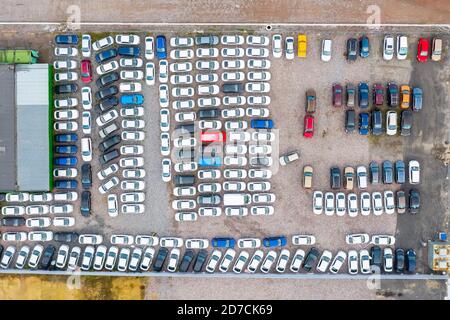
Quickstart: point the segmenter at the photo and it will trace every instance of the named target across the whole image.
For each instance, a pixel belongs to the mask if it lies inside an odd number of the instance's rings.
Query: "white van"
[[[239,206],[246,205],[251,203],[251,196],[250,194],[238,193],[226,193],[223,195],[224,205],[225,206]]]

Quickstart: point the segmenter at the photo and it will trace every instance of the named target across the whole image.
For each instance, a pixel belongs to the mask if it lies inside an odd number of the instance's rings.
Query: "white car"
[[[182,98],[188,97],[192,97],[194,94],[194,89],[191,87],[174,87],[171,92],[173,97]]]
[[[119,86],[119,91],[122,93],[134,93],[141,92],[142,90],[142,85],[138,82],[121,82]]]
[[[340,270],[343,264],[344,264],[347,257],[347,253],[343,251],[338,251],[330,266],[329,271],[334,274],[337,274]]]
[[[356,217],[358,214],[358,205],[357,196],[355,193],[351,193],[347,195],[347,203],[348,215],[351,217]]]
[[[202,183],[198,185],[198,188],[199,192],[204,193],[219,193],[222,189],[222,187],[220,183]],[[225,184],[228,182],[224,182],[224,191],[225,189]]]
[[[372,207],[374,215],[378,216],[382,214],[383,212],[383,200],[381,192],[373,192],[372,195]]]
[[[203,130],[212,129],[219,130],[222,128],[222,124],[221,121],[217,120],[209,120],[211,121],[205,120],[200,120],[198,123],[199,129]]]
[[[129,141],[143,141],[145,138],[145,132],[141,131],[123,131],[121,134],[121,136],[122,140]]]
[[[177,248],[173,248],[170,252],[169,257],[169,261],[167,267],[167,271],[171,272],[175,272],[177,268],[178,263],[180,258],[180,250]]]
[[[332,40],[328,39],[323,39],[325,40],[322,40],[321,59],[322,61],[327,62],[331,60],[332,50]]]
[[[74,47],[55,47],[54,52],[55,55],[58,56],[69,56],[73,57],[77,55],[78,55],[78,49]]]
[[[108,176],[117,172],[118,172],[119,168],[120,167],[116,164],[112,164],[97,173],[97,176],[101,181],[108,177]]]
[[[240,45],[244,44],[244,37],[240,35],[225,35],[221,37],[221,43],[224,45]]]
[[[219,86],[215,85],[198,85],[197,90],[198,95],[214,95],[219,93]]]
[[[324,250],[317,265],[316,270],[323,273],[324,271],[325,273],[331,263],[332,257],[332,253],[328,250]]]
[[[13,241],[20,241],[18,242],[26,241],[27,239],[27,233],[25,232],[4,232],[2,235],[2,240],[6,242]]]
[[[121,58],[119,61],[119,66],[123,68],[128,68],[126,67],[133,68],[139,68],[143,66],[143,60],[139,58]]]
[[[92,142],[91,138],[82,138],[81,141],[81,152],[82,160],[86,162],[90,162],[92,159]]]
[[[68,71],[70,72],[62,72],[56,73],[54,74],[54,78],[55,82],[68,81],[77,81],[78,79],[78,73],[76,72],[72,72]]]
[[[150,247],[147,247],[143,253],[141,262],[139,266],[139,268],[143,271],[148,271],[152,262],[153,258],[155,255],[155,249]]]
[[[245,80],[245,76],[244,72],[236,71],[232,72],[226,72],[222,73],[221,77],[222,81],[226,82],[233,81],[239,82]]]
[[[54,123],[54,130],[57,131],[66,131],[73,132],[78,130],[78,123],[73,121],[62,122],[58,121]]]
[[[78,104],[78,99],[76,98],[65,98],[61,99],[55,99],[54,102],[54,107],[57,108],[65,108],[76,107]]]
[[[53,239],[53,232],[49,231],[33,231],[28,233],[28,240],[31,241],[52,241]]]
[[[218,81],[219,79],[218,75],[214,73],[209,73],[205,74],[197,74],[195,78],[195,81],[198,83],[214,83]]]
[[[266,273],[268,273],[277,258],[277,252],[273,250],[270,250],[267,254],[263,262],[262,263],[260,268],[261,272]]]
[[[244,96],[226,96],[224,97],[223,97],[222,101],[225,106],[233,105],[234,106],[240,106],[245,104],[246,102],[246,97]]]
[[[2,215],[9,216],[13,216],[24,215],[25,213],[25,207],[23,206],[5,206],[3,207],[2,208]]]
[[[29,215],[39,215],[48,214],[50,211],[50,206],[48,205],[30,205],[26,207],[26,214]]]
[[[192,75],[184,75],[186,74],[178,75],[177,74],[171,76],[170,79],[171,84],[175,85],[179,85],[190,84],[193,82],[193,78]]]
[[[128,157],[124,158],[121,158],[119,162],[119,166],[123,168],[129,168],[142,167],[144,164],[144,158],[142,157]]]
[[[226,121],[225,124],[225,128],[227,131],[234,130],[244,130],[248,128],[248,125],[247,121],[237,120],[235,121]]]
[[[358,254],[356,250],[350,250],[348,253],[348,272],[351,274],[357,274],[358,272],[359,267],[358,260]]]
[[[54,200],[57,201],[76,201],[78,198],[78,193],[74,191],[70,191],[72,192],[58,192],[54,194]]]
[[[360,201],[361,213],[363,216],[367,216],[370,215],[371,209],[371,198],[370,193],[366,192],[362,192],[360,196]]]
[[[267,82],[247,82],[245,85],[245,91],[251,93],[265,93],[270,91],[270,84]]]
[[[394,236],[384,235],[373,235],[371,240],[371,244],[380,245],[386,245],[391,246],[395,244],[395,238]]]
[[[1,259],[0,264],[1,268],[5,269],[9,268],[9,266],[16,252],[16,248],[13,246],[8,246],[5,250]]]
[[[112,36],[108,36],[106,37],[94,42],[91,47],[95,50],[93,51],[98,51],[114,44],[114,39]]]
[[[275,202],[276,197],[275,194],[271,193],[254,193],[256,194],[252,194],[252,202],[256,204],[265,203],[271,203]]]
[[[122,203],[137,203],[144,202],[145,200],[145,193],[141,192],[132,192],[128,193],[122,193],[120,199]],[[111,196],[116,196],[114,195],[113,195]]]
[[[387,35],[384,37],[383,46],[383,59],[387,61],[393,60],[392,59],[394,55],[394,40],[393,36],[389,35]]]
[[[226,145],[225,146],[225,153],[227,154],[234,155],[232,154],[241,155],[245,155],[247,152],[247,146],[239,144],[228,144]],[[226,169],[228,173],[232,175],[236,172],[232,171],[231,172],[228,170],[234,170],[232,169]],[[247,174],[248,173],[245,173],[245,177]],[[225,176],[228,178],[229,178],[229,176]]]
[[[93,269],[99,271],[103,269],[104,263],[106,258],[107,250],[106,246],[102,245],[98,246],[94,256],[93,265]]]
[[[344,216],[346,213],[346,198],[344,193],[342,192],[338,192],[336,195],[336,215],[339,216]]]
[[[130,235],[112,235],[110,238],[110,240],[111,244],[118,245],[132,245],[134,242],[134,237]]]
[[[198,48],[196,51],[196,56],[199,58],[213,58],[218,57],[219,53],[219,50],[216,48]]]
[[[71,270],[72,271],[76,269],[78,264],[79,259],[81,254],[81,250],[80,247],[75,246],[74,248],[73,246],[68,257],[67,270]]]
[[[165,108],[169,106],[169,90],[167,85],[163,84],[159,86],[159,101],[160,107]]]
[[[90,245],[90,244],[94,245],[101,244],[103,241],[103,237],[102,235],[90,234],[83,234],[79,236],[78,241],[79,243],[83,245],[86,244]]]
[[[142,155],[144,152],[144,147],[141,145],[124,145],[120,147],[120,154],[123,155]],[[144,159],[138,159],[139,163],[143,163],[141,164],[136,164],[136,166],[142,166],[143,164]],[[121,161],[123,160],[122,158]]]
[[[166,132],[169,131],[170,127],[170,111],[167,109],[161,109],[160,112],[160,129],[162,132]]]
[[[358,244],[365,244],[369,243],[369,235],[364,233],[359,233],[361,234],[350,234],[346,236],[346,243],[351,245]]]
[[[121,182],[121,189],[124,191],[143,191],[145,188],[145,182],[140,180],[125,180]]]
[[[50,213],[53,214],[61,214],[72,213],[74,209],[74,206],[70,204],[55,204],[50,206]]]
[[[244,56],[245,52],[243,48],[222,48],[221,51],[221,56],[225,58],[231,57],[234,58],[239,58]]]
[[[249,96],[247,100],[247,103],[252,106],[257,105],[269,105],[271,101],[270,97],[268,96]]]
[[[246,157],[238,156],[225,156],[224,159],[224,164],[228,166],[246,166],[247,164],[247,159]]]
[[[250,209],[251,215],[255,215],[253,216],[260,215],[273,215],[274,213],[274,207],[272,206],[268,206],[265,205],[261,206],[252,206]]]
[[[142,80],[144,77],[144,73],[140,70],[124,70],[120,71],[120,79],[125,80]]]
[[[145,58],[148,60],[152,60],[154,57],[154,38],[150,36],[146,36],[148,37],[145,37]]]
[[[271,80],[271,73],[267,71],[252,71],[247,73],[247,80],[250,81],[267,81]]]
[[[414,185],[420,183],[420,166],[419,162],[415,160],[411,160],[408,164],[409,172],[409,183]]]
[[[87,135],[89,135],[91,134],[92,126],[91,113],[88,111],[83,111],[82,114],[82,132]]]
[[[292,238],[292,244],[295,245],[313,245],[316,243],[316,239],[315,236],[311,235],[293,235]]]
[[[386,134],[392,136],[397,134],[397,112],[392,110],[386,112]]]
[[[104,266],[105,266],[105,269],[110,271],[114,269],[119,252],[119,250],[116,246],[113,246],[109,247]]]
[[[202,97],[204,98],[199,98],[197,101],[199,107],[216,107],[220,105],[220,99],[216,97]]]
[[[397,44],[396,48],[397,54],[397,59],[400,60],[404,60],[407,58],[408,52],[408,40],[407,36],[403,35],[399,35],[398,37],[397,35]]]
[[[276,34],[272,36],[272,53],[275,59],[276,58],[281,58],[282,54],[282,36],[278,34]]]
[[[247,176],[247,171],[244,169],[225,169],[224,172],[224,178],[229,179],[245,179]],[[245,149],[242,150],[246,150],[246,146],[240,146]]]
[[[257,271],[258,267],[263,260],[264,256],[264,252],[261,250],[256,250],[247,266],[246,271],[250,273],[254,273]]]
[[[176,247],[178,248],[183,246],[184,244],[184,242],[182,238],[168,237],[163,237],[161,238],[160,239],[160,246],[163,247]]]
[[[235,118],[244,117],[245,115],[245,110],[242,108],[234,108],[232,109],[222,109],[221,113],[222,117],[226,119],[231,118]]]
[[[211,71],[218,70],[219,68],[219,62],[214,60],[197,60],[195,65],[197,70],[207,70]]]
[[[203,180],[206,179],[219,179],[221,176],[221,171],[217,169],[206,169],[202,170],[199,170],[198,173],[198,178]]]
[[[323,194],[321,191],[314,191],[313,196],[313,212],[318,215],[322,213],[323,209],[323,205],[324,201]]]
[[[8,202],[24,202],[29,201],[30,197],[30,194],[26,192],[19,192],[17,193],[7,193],[5,199]]]
[[[140,36],[131,34],[127,35],[120,34],[115,36],[115,40],[117,44],[137,45],[140,44]]]
[[[266,70],[270,68],[271,64],[270,60],[264,59],[249,59],[247,62],[247,67],[250,69],[266,69]],[[281,55],[280,56],[281,58]]]
[[[79,115],[79,112],[75,109],[68,109],[64,110],[59,110],[54,112],[54,116],[55,120],[74,120],[78,119]]]
[[[304,250],[300,249],[297,249],[292,259],[290,267],[290,270],[295,273],[299,271],[304,259],[305,255],[305,254]]]
[[[172,208],[175,210],[191,210],[196,208],[197,204],[195,200],[190,199],[187,199],[183,200],[173,200],[172,203]]]
[[[175,73],[180,72],[188,72],[192,71],[192,63],[190,62],[177,62],[175,63],[171,63],[169,66],[170,73],[171,72]]]
[[[32,249],[28,263],[28,265],[29,267],[34,269],[35,268],[38,266],[38,263],[42,255],[44,249],[42,245],[38,244]]]
[[[62,169],[54,169],[53,172],[53,176],[56,178],[73,178],[77,176],[78,172],[79,171],[75,168],[66,168]],[[42,201],[36,200],[36,202],[40,202]]]
[[[248,209],[245,207],[226,207],[225,210],[225,215],[228,216],[247,216],[248,214]]]
[[[191,49],[178,49],[174,50],[171,50],[170,53],[170,58],[174,60],[181,60],[192,59],[194,56],[194,51]]]
[[[188,249],[205,249],[209,247],[209,240],[207,239],[187,239],[185,242],[185,247]]]
[[[168,69],[169,69],[168,65],[168,61],[164,59],[163,59],[159,61],[159,67],[158,78],[160,83],[167,83],[168,81]],[[155,67],[153,63],[147,63],[147,74],[149,74],[153,73],[153,79],[154,77],[154,67]],[[149,70],[148,68],[153,68],[153,70]]]
[[[384,191],[384,209],[386,213],[387,214],[391,214],[395,213],[395,205],[394,194],[392,191],[388,190],[386,191]]]
[[[238,247],[242,249],[250,249],[259,248],[261,245],[261,240],[257,238],[243,238],[238,240]]]
[[[64,244],[59,247],[56,257],[56,267],[60,269],[61,269],[65,268],[69,254],[69,246]]]
[[[126,248],[122,248],[119,253],[118,257],[117,270],[121,272],[123,272],[127,270],[130,254],[130,249]]]
[[[176,187],[173,189],[173,193],[174,195],[179,197],[192,196],[196,195],[197,191],[195,187],[193,186],[187,186],[185,187]]]
[[[119,68],[119,64],[115,61],[111,61],[104,64],[100,65],[96,68],[96,71],[98,75],[101,75],[112,72],[118,69]]]
[[[107,212],[110,217],[116,217],[118,214],[118,206],[117,195],[113,194],[109,194],[107,197]],[[126,195],[127,194],[122,194],[122,196]],[[124,202],[126,201],[121,201]]]
[[[68,60],[62,60],[54,61],[53,65],[55,70],[60,70],[65,69],[72,70],[77,68],[78,66],[78,64],[76,60],[66,59]]]
[[[291,60],[293,60],[295,55],[294,52],[294,38],[292,37],[286,37],[285,42],[285,55],[286,59]]]
[[[175,119],[177,122],[181,122],[194,121],[196,120],[196,113],[194,112],[179,112],[175,114]]]
[[[195,107],[195,101],[192,99],[188,100],[177,100],[172,102],[172,108],[176,110],[191,109]]]
[[[91,55],[91,36],[88,34],[83,34],[81,40],[81,48],[82,56],[85,57],[90,57]]]
[[[247,44],[250,45],[268,46],[269,44],[269,37],[265,36],[262,36],[248,35],[246,39]]]
[[[161,155],[166,156],[168,156],[170,153],[170,147],[171,145],[170,140],[171,142],[169,133],[166,132],[162,132],[160,137],[161,145],[160,152],[161,150]]]
[[[171,160],[167,158],[166,158],[162,160],[162,180],[165,182],[169,182],[171,179]]]
[[[154,85],[155,83],[155,66],[153,62],[147,62],[145,66],[145,80],[147,85]],[[161,83],[161,79],[160,77],[160,81]],[[167,83],[167,79],[166,77],[166,81]]]
[[[214,250],[211,255],[206,265],[206,266],[205,270],[209,273],[213,273],[215,270],[222,256],[222,252],[218,250]]]
[[[135,238],[135,243],[136,245],[149,246],[157,246],[159,243],[159,239],[157,236],[143,235],[137,235]]]
[[[196,162],[182,162],[178,163],[175,163],[174,166],[175,171],[179,173],[196,171],[198,166]]]
[[[393,272],[394,260],[393,252],[391,248],[386,247],[383,251],[383,268],[385,272]]]
[[[219,270],[224,273],[227,272],[230,266],[236,255],[236,251],[234,249],[230,248],[228,248],[224,254],[219,267]]]
[[[363,249],[363,250],[360,251],[359,257],[360,263],[360,267],[361,273],[366,274],[370,273],[370,258],[368,250]]]
[[[141,260],[142,254],[142,249],[138,248],[134,248],[131,254],[131,256],[129,264],[128,269],[133,272],[137,271],[139,264]]]
[[[175,47],[189,47],[193,46],[194,42],[194,41],[192,37],[182,37],[178,36],[176,37],[172,37],[170,40],[170,46]]]
[[[35,194],[30,194],[29,202],[48,202],[53,200],[53,194],[51,193],[33,193]],[[75,178],[76,176],[77,170],[74,168],[67,168],[71,170],[71,171],[75,170]]]
[[[234,69],[237,70],[244,69],[245,67],[245,61],[240,59],[235,59],[229,60],[225,59],[223,60],[222,61],[222,68],[225,70],[230,70]]]
[[[227,132],[228,137],[227,137],[229,141],[240,141],[245,142],[249,141],[251,136],[249,132],[243,131],[229,131],[231,132]]]
[[[276,271],[280,273],[283,273],[286,269],[290,256],[290,251],[286,249],[283,249],[281,252],[276,265]]]
[[[358,166],[356,172],[358,187],[360,189],[366,189],[367,187],[367,170],[365,166]]]
[[[265,48],[250,47],[246,49],[246,56],[248,57],[265,58],[269,56],[269,50]]]
[[[126,214],[141,214],[145,212],[145,206],[142,204],[122,204],[121,209],[121,213]]]
[[[335,212],[335,197],[334,193],[330,192],[326,192],[325,195],[325,214],[328,216],[332,216]]]
[[[236,273],[241,273],[243,269],[249,258],[249,256],[248,252],[242,250],[237,258],[235,263],[233,267],[233,272]]]
[[[259,130],[257,131],[252,133],[251,137],[253,141],[259,142],[257,141],[264,142],[271,142],[275,140],[275,135],[274,133],[263,130]],[[280,163],[281,165],[281,162]]]
[[[119,184],[119,179],[115,176],[112,177],[112,178],[108,180],[99,187],[99,189],[98,189],[101,194],[104,194],[110,190],[115,187]]]
[[[265,118],[269,117],[270,113],[270,112],[268,108],[257,108],[249,107],[247,108],[246,109],[246,114],[248,117],[252,117]]]
[[[92,91],[90,87],[83,87],[81,91],[81,95],[82,105],[84,110],[88,110],[92,109]]]

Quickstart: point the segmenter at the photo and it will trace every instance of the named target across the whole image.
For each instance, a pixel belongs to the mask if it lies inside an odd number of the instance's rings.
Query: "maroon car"
[[[332,91],[333,89],[333,106],[336,107],[341,107],[343,102],[342,103],[343,97],[343,87],[339,84],[333,84]]]
[[[384,88],[382,84],[376,83],[378,84],[374,84],[373,89],[373,101],[374,105],[379,106],[383,105],[384,101]]]

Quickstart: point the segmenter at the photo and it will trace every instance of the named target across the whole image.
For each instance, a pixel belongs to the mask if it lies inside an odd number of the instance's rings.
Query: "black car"
[[[405,257],[405,253],[403,249],[399,248],[395,250],[395,268],[396,272],[402,273],[404,271]]]
[[[97,100],[101,100],[114,95],[118,93],[119,91],[117,86],[110,86],[105,88],[104,88],[99,91],[96,92],[95,97]]]
[[[382,165],[383,171],[383,183],[386,184],[392,184],[393,182],[393,165],[391,161],[387,160],[385,160]]]
[[[179,125],[176,127],[176,131],[177,131],[181,134],[185,133],[185,132],[193,134],[195,132],[195,128],[194,124],[189,124],[185,125]]]
[[[388,83],[387,86],[387,101],[389,106],[392,107],[397,107],[399,102],[399,93],[398,86],[394,83]]]
[[[81,178],[82,186],[84,189],[88,189],[91,188],[92,184],[92,174],[91,165],[87,163],[84,163],[81,168]]]
[[[195,176],[193,175],[176,175],[174,178],[174,182],[176,186],[191,186],[195,184]]]
[[[107,111],[118,105],[119,101],[117,97],[113,96],[105,99],[96,105],[95,108],[98,113],[102,113]]]
[[[330,181],[331,189],[340,189],[341,187],[341,176],[340,169],[337,167],[332,167],[330,170]]]
[[[401,135],[404,136],[410,136],[411,133],[412,123],[413,114],[411,110],[403,110],[401,113]]]
[[[55,93],[58,94],[63,94],[74,93],[78,91],[78,86],[75,84],[63,84],[59,85],[56,85],[55,88]]]
[[[415,189],[411,189],[409,192],[409,211],[411,214],[415,214],[419,213],[420,209],[420,195],[419,191]]]
[[[71,232],[55,232],[52,239],[58,242],[73,242],[77,240],[79,235],[77,234],[79,233]]]
[[[113,83],[118,80],[119,80],[119,73],[117,72],[112,72],[107,74],[106,74],[97,79],[96,84],[99,87],[103,87]]]
[[[207,109],[202,109],[198,111],[198,117],[201,119],[211,119],[219,117],[220,113],[219,109],[215,108],[205,108]]]
[[[357,59],[358,51],[358,43],[357,39],[353,38],[349,38],[347,42],[347,59],[350,61],[354,61]]]
[[[372,134],[375,135],[381,135],[383,132],[382,112],[378,109],[375,109],[372,113],[371,119],[372,123]]]
[[[86,217],[89,217],[91,213],[91,192],[89,191],[83,191],[81,195],[81,203],[80,210],[82,215]]]
[[[140,51],[139,47],[129,46],[122,46],[118,47],[118,54],[121,56],[139,57]]]
[[[0,257],[3,252],[4,248],[1,244],[0,247]]]
[[[114,149],[106,153],[104,153],[100,156],[100,160],[99,158],[101,164],[104,165],[117,158],[120,156],[119,151],[116,149]]]
[[[158,252],[156,258],[155,262],[153,265],[153,270],[157,272],[159,272],[162,270],[163,266],[168,254],[168,249],[163,247],[161,247]]]
[[[45,270],[49,269],[53,257],[56,250],[54,246],[52,245],[50,245],[46,247],[42,255],[42,257],[40,261],[40,268]]]
[[[411,273],[415,273],[416,267],[416,252],[412,249],[410,249],[406,251],[406,261],[405,268],[407,272]]]
[[[25,218],[19,217],[6,217],[2,219],[2,226],[15,227],[21,226],[25,225]]]
[[[377,184],[380,182],[379,175],[379,167],[377,162],[373,161],[372,161],[369,166],[371,184]]]
[[[303,263],[303,268],[306,272],[310,272],[316,263],[319,257],[319,251],[315,248],[314,247],[310,249],[310,250],[306,256],[306,257]]]
[[[371,248],[371,265],[374,266],[381,268],[382,264],[382,251],[380,247],[379,246],[375,246]]]
[[[356,126],[356,115],[355,111],[351,109],[352,110],[346,110],[345,123],[345,129],[346,133],[351,133],[355,130]]]
[[[97,62],[99,64],[107,61],[116,57],[117,55],[117,50],[115,49],[110,49],[102,51],[101,52],[96,54],[95,58]]]
[[[398,184],[402,184],[406,182],[406,174],[405,165],[404,161],[400,160],[399,160],[395,162],[396,180],[396,181]]]
[[[262,167],[269,167],[270,165],[270,158],[268,157],[252,157],[249,162],[251,166]]]
[[[193,271],[196,272],[201,272],[202,270],[202,268],[205,263],[208,256],[208,252],[205,250],[203,249],[198,252],[193,268]]]
[[[108,150],[112,147],[120,143],[122,140],[120,135],[115,135],[102,141],[99,145],[99,150],[102,152],[104,152]]]
[[[244,88],[243,84],[237,83],[228,83],[230,84],[226,84],[222,85],[222,92],[225,93],[242,93],[244,90]]]
[[[189,249],[187,250],[186,250],[179,266],[179,271],[182,272],[187,272],[192,261],[193,261],[194,255],[194,251],[190,249]]]

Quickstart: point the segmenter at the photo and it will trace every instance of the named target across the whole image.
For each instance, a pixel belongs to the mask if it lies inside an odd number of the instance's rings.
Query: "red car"
[[[226,140],[226,134],[223,132],[202,132],[200,138],[201,142],[204,143],[221,142],[225,142]]]
[[[422,38],[420,38],[418,43],[417,52],[417,60],[420,62],[425,62],[428,60],[429,50],[429,43],[428,39]]]
[[[339,84],[333,84],[332,90],[333,92],[333,98],[332,96],[333,102],[333,106],[336,107],[340,107],[342,106],[343,94],[343,89],[341,85]]]
[[[92,81],[92,66],[90,61],[88,60],[82,60],[81,63],[81,79],[84,83],[88,83]]]
[[[303,136],[306,138],[312,138],[314,134],[314,116],[307,114],[309,115],[305,115],[304,120],[304,131]]]
[[[373,103],[378,106],[379,106],[383,105],[384,101],[384,88],[382,84],[376,83],[378,84],[374,84],[373,89]]]

